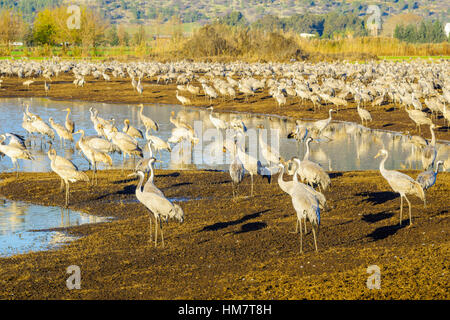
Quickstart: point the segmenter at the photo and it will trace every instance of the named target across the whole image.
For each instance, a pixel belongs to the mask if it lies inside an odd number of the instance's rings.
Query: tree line
[[[431,22],[433,21],[423,21],[417,25],[412,24],[406,25],[400,24],[396,26],[394,33],[394,37],[402,41],[410,43],[439,43],[448,40],[445,33],[443,24],[439,21]]]

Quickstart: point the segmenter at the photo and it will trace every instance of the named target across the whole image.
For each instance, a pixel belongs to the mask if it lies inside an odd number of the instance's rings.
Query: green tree
[[[52,45],[56,43],[57,31],[57,25],[53,15],[50,9],[46,9],[39,12],[37,16],[33,25],[33,36],[36,43],[44,45],[45,44]]]
[[[118,34],[117,25],[112,25],[108,30],[106,34],[106,39],[110,46],[118,46],[119,44],[119,39]]]

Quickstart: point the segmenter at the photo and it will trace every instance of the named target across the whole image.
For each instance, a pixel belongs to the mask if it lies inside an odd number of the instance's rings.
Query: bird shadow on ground
[[[132,181],[138,181],[138,178],[134,177],[132,177],[132,178],[120,180],[112,181],[111,184],[117,184],[115,185],[119,184],[128,183]]]
[[[382,204],[398,197],[398,194],[393,192],[385,191],[383,192],[365,192],[357,193],[356,196],[368,197],[369,198],[363,200],[363,202],[368,202],[374,205],[377,204]]]
[[[241,226],[241,230],[240,231],[236,231],[235,234],[239,234],[248,232],[255,231],[265,228],[268,225],[264,222],[254,222],[252,223],[247,223]]]
[[[96,200],[101,200],[110,196],[115,195],[134,195],[136,191],[136,186],[132,185],[128,185],[130,186],[125,186],[125,188],[114,193],[109,193],[102,195],[95,199]]]
[[[180,173],[179,172],[175,172],[170,174],[165,174],[155,175],[155,177],[179,177],[180,175]]]
[[[399,230],[404,228],[408,226],[409,225],[409,221],[410,220],[407,219],[403,220],[401,225],[399,224],[381,227],[378,228],[368,235],[368,237],[372,238],[373,241],[381,240],[393,235]]]
[[[181,182],[183,183],[178,183],[171,186],[165,189],[167,189],[173,187],[177,187],[189,185],[190,185],[194,184],[190,182]]]
[[[261,216],[261,214],[262,214],[267,212],[271,210],[264,210],[262,211],[247,215],[237,220],[230,221],[226,222],[220,222],[207,226],[206,226],[201,230],[197,232],[212,231],[217,231],[228,227],[231,226],[237,225],[246,221],[257,218]],[[249,226],[245,228],[250,229],[255,228],[255,225],[248,224],[252,226]],[[260,225],[256,230],[261,229]],[[244,232],[253,231],[251,230],[247,230]],[[244,230],[242,227],[240,231]]]
[[[382,127],[388,127],[393,125],[393,123],[385,123],[387,124],[383,124]]]
[[[331,179],[332,179],[343,176],[343,173],[337,172],[331,172],[333,173],[329,173],[330,180]]]
[[[394,213],[378,212],[380,213],[370,214],[364,214],[362,220],[368,223],[374,223],[382,220],[392,218],[390,217],[394,216]]]

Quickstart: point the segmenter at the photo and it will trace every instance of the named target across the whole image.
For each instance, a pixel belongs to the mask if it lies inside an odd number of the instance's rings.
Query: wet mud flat
[[[322,213],[318,242],[319,252],[315,253],[310,225],[304,244],[304,254],[299,253],[299,234],[294,234],[295,218],[291,198],[280,189],[275,177],[271,184],[259,177],[255,179],[255,197],[249,197],[251,179],[247,175],[239,189],[240,197],[232,201],[229,173],[212,171],[168,171],[156,170],[155,183],[168,198],[183,199],[179,203],[185,213],[185,221],[182,225],[172,221],[164,225],[165,249],[149,243],[149,212],[134,198],[137,181],[126,177],[130,172],[118,170],[99,171],[99,185],[93,187],[83,182],[71,184],[71,209],[95,215],[116,218],[108,223],[84,225],[68,228],[66,232],[80,238],[57,250],[29,253],[0,259],[0,299],[9,299],[400,299],[450,299],[449,276],[450,173],[440,173],[436,184],[427,194],[427,208],[416,198],[411,198],[413,225],[408,229],[407,206],[402,223],[399,227],[399,197],[395,195],[378,171],[331,173],[332,187],[326,193],[330,209]],[[14,173],[1,173],[0,178],[0,195],[8,199],[26,201],[42,205],[64,205],[64,194],[59,192],[59,178],[53,173],[21,173],[17,180]],[[66,267],[78,265],[81,271],[81,290],[68,290]],[[366,283],[369,275],[366,268],[374,264],[380,268],[381,286],[380,290],[369,290]],[[418,171],[405,171],[416,178]]]
[[[142,96],[138,94],[131,84],[130,80],[115,78],[110,81],[98,80],[91,76],[85,77],[86,83],[83,87],[76,87],[73,83],[73,76],[67,75],[61,75],[53,79],[50,90],[47,94],[44,89],[44,78],[36,78],[34,83],[27,87],[22,84],[25,79],[9,78],[5,77],[0,88],[0,97],[47,97],[52,99],[90,101],[110,103],[127,103],[134,104],[143,103],[180,104],[176,97],[177,83],[165,84],[157,83],[157,78],[143,79],[142,83],[144,88]],[[215,111],[222,112],[243,112],[284,116],[296,119],[311,119],[316,120],[328,118],[328,110],[337,108],[330,104],[315,111],[311,101],[302,102],[297,98],[288,98],[286,106],[278,107],[275,99],[270,96],[267,89],[247,98],[240,92],[233,101],[229,99],[225,101],[220,98],[211,101],[202,94],[196,97],[191,97],[189,93],[184,92],[179,94],[191,98],[192,106],[203,107],[214,106]],[[391,103],[376,107],[362,106],[371,113],[373,121],[368,124],[368,128],[402,132],[408,131],[413,135],[419,134],[415,124],[409,117],[403,107],[396,106]],[[346,107],[339,107],[339,112],[332,115],[334,120],[354,122],[361,123],[355,103],[351,100]],[[433,122],[437,125],[436,138],[442,140],[450,140],[450,131],[442,115],[437,119],[433,118]],[[422,126],[421,135],[427,139],[431,139],[430,129],[426,126]],[[193,85],[200,87],[198,82]]]

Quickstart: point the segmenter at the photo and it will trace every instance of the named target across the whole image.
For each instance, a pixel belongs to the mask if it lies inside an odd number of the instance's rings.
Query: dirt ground
[[[170,198],[187,198],[193,200],[179,202],[185,213],[185,221],[182,225],[173,221],[164,226],[165,248],[149,243],[149,215],[144,207],[134,199],[137,182],[120,171],[99,171],[99,186],[93,187],[82,181],[71,185],[71,209],[97,215],[114,217],[113,222],[72,227],[67,232],[83,237],[57,250],[30,253],[0,259],[0,299],[450,299],[449,276],[450,173],[440,173],[436,184],[427,194],[427,207],[417,198],[411,197],[413,226],[409,228],[406,202],[403,223],[399,225],[399,197],[393,193],[378,171],[331,173],[332,187],[326,193],[330,210],[323,212],[318,243],[319,251],[315,253],[310,225],[304,243],[304,254],[299,253],[299,234],[294,234],[295,218],[291,200],[279,187],[275,177],[271,184],[259,177],[255,181],[255,197],[249,197],[250,179],[247,175],[240,187],[238,200],[232,201],[229,173],[210,171],[156,171],[155,184]],[[5,198],[45,205],[64,205],[64,194],[59,192],[59,178],[53,173],[21,173],[17,180],[14,174],[2,173],[0,177],[0,195]],[[81,290],[68,290],[66,267],[77,264],[81,270]],[[377,264],[381,273],[381,290],[368,290],[366,283],[369,275],[366,268]],[[418,171],[405,171],[415,179]]]
[[[22,84],[25,79],[11,78],[4,77],[0,89],[0,97],[46,97],[63,100],[79,100],[112,103],[145,103],[180,104],[176,97],[176,84],[157,84],[156,78],[152,79],[143,79],[144,90],[142,97],[135,91],[129,79],[115,79],[111,81],[97,80],[92,77],[86,77],[86,83],[84,87],[76,87],[73,83],[73,75],[61,75],[50,82],[51,88],[47,96],[44,89],[44,78],[39,78],[28,88]],[[270,97],[266,90],[246,100],[242,93],[233,100],[224,101],[220,98],[212,101],[212,105],[203,95],[191,99],[192,106],[205,107],[213,105],[216,111],[225,112],[246,112],[287,116],[296,119],[321,119],[328,118],[328,111],[331,106],[323,106],[315,112],[311,102],[302,103],[297,99],[288,99],[287,105],[279,108],[274,98]],[[404,132],[408,131],[412,134],[419,134],[414,122],[410,119],[404,108],[399,108],[391,104],[387,104],[380,107],[365,106],[372,115],[373,121],[368,124],[370,128]],[[355,105],[352,101],[347,107],[339,108],[339,112],[333,115],[333,119],[356,122],[361,122]],[[439,127],[436,131],[436,139],[450,140],[450,130],[446,125],[445,120],[442,116],[434,121]],[[428,139],[432,138],[428,127],[422,126],[421,135]],[[191,98],[189,93],[181,93],[179,94]],[[199,86],[198,82],[193,84]]]

